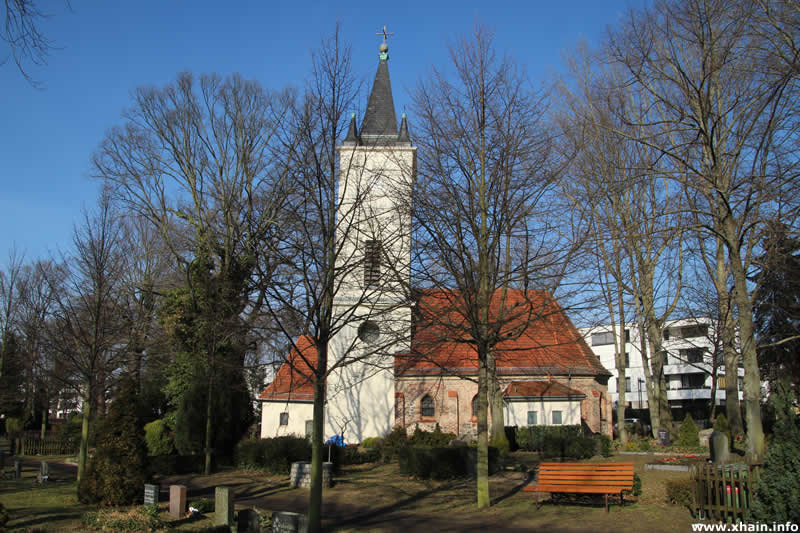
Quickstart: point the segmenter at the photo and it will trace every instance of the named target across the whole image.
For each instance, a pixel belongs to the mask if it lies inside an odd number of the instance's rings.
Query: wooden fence
[[[761,465],[733,464],[718,464],[702,463],[692,467],[691,478],[694,482],[693,506],[696,514],[700,519],[730,520],[734,523],[744,519],[748,516],[753,498],[754,486],[760,475]]]
[[[77,443],[70,439],[66,439],[59,437],[46,437],[45,439],[29,437],[23,437],[21,440],[21,454],[30,456],[37,455],[64,455],[77,453],[78,446]]]

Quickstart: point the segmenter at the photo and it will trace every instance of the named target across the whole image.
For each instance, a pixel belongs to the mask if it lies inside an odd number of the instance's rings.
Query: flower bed
[[[690,454],[684,454],[681,456],[669,456],[658,459],[656,463],[649,463],[645,465],[645,470],[689,471],[691,466],[691,465],[699,463],[704,460],[696,455]]]

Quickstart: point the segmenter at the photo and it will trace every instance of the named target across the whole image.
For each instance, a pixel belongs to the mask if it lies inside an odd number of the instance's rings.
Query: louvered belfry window
[[[379,284],[380,278],[381,254],[382,256],[381,241],[377,240],[367,240],[364,244],[364,281],[366,286],[375,286]]]

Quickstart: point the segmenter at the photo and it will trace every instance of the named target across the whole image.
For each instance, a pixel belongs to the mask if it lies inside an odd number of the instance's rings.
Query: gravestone
[[[22,466],[22,461],[18,459],[14,461],[14,479],[19,479],[21,478]]]
[[[241,509],[237,514],[237,533],[260,533],[261,529],[260,527],[259,514],[253,509]]]
[[[144,497],[143,501],[144,505],[158,505],[159,501],[159,492],[160,486],[153,484],[144,484]]]
[[[310,488],[311,484],[311,472],[312,470],[310,462],[296,462],[291,464],[290,475],[290,488],[296,488],[300,487],[305,488]],[[327,488],[331,487],[333,479],[332,473],[333,467],[333,463],[325,461],[322,465],[322,485]]]
[[[292,512],[277,511],[272,514],[272,529],[273,533],[305,533],[308,528],[308,520],[306,515]]]
[[[710,457],[713,463],[729,463],[730,457],[729,440],[727,434],[715,431],[711,437]]]
[[[215,525],[222,525],[233,526],[234,503],[232,490],[226,486],[217,486],[215,492]]]
[[[174,518],[182,518],[186,512],[186,494],[187,488],[183,485],[171,485],[170,488],[169,511],[170,516]]]
[[[40,469],[38,477],[38,481],[41,483],[46,483],[49,478],[49,464],[45,461],[40,461]]]

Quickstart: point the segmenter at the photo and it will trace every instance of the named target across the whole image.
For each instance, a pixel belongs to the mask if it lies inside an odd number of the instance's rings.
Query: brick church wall
[[[455,433],[462,439],[474,439],[477,435],[477,419],[472,416],[472,400],[477,393],[477,382],[455,377],[424,377],[400,378],[395,381],[395,425],[405,427],[410,434],[416,427],[428,431],[434,430],[437,422],[443,432]],[[581,403],[581,419],[594,432],[600,432],[611,436],[611,404],[606,385],[592,377],[579,377],[553,376],[553,380],[583,393],[586,397]],[[433,417],[421,417],[421,402],[426,395],[430,395],[434,399],[435,412]],[[525,377],[518,377],[501,379],[501,389],[504,390],[510,381],[524,381]]]

